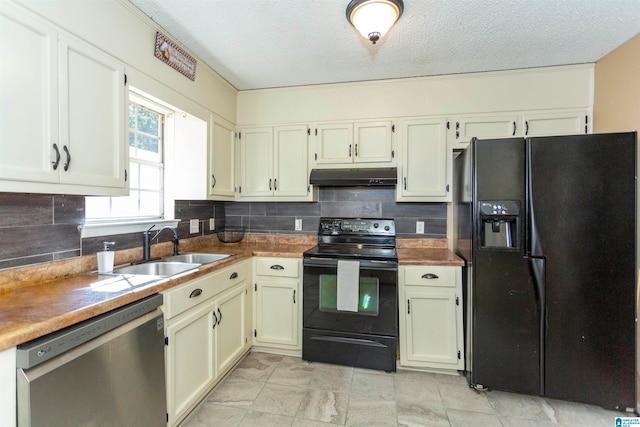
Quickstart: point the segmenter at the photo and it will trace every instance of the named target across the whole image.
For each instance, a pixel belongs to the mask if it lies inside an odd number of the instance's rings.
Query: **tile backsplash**
[[[0,193],[0,269],[23,265],[39,263],[80,256],[81,248],[78,226],[84,223],[85,210],[84,197],[78,196],[27,194],[19,193]]]
[[[319,201],[306,203],[290,202],[224,202],[175,200],[175,217],[183,220],[178,227],[179,238],[192,237],[214,233],[209,227],[209,218],[215,218],[215,227],[242,225],[251,233],[294,234],[316,235],[320,216],[351,217],[389,217],[395,219],[398,237],[446,237],[447,203],[395,203],[395,187],[322,187],[319,191]],[[92,254],[102,249],[102,241],[116,241],[115,250],[140,247],[142,243],[141,232],[81,239],[78,226],[84,224],[85,204],[83,196],[29,194],[25,193],[0,193],[0,269],[39,263]],[[190,233],[189,219],[199,219],[199,233]],[[417,220],[424,221],[425,234],[414,234]],[[302,231],[295,231],[295,218],[302,219]],[[165,234],[159,241],[170,240],[170,234]]]
[[[427,237],[442,238],[446,236],[447,203],[395,203],[395,187],[321,187],[319,191],[318,202],[225,202],[225,220],[228,225],[245,226],[248,232],[257,233],[266,233],[289,234],[293,233],[316,234],[318,229],[320,217],[386,217],[395,219],[397,236],[402,237]],[[425,234],[415,234],[417,220],[424,221]],[[295,231],[295,218],[302,219],[302,231]]]

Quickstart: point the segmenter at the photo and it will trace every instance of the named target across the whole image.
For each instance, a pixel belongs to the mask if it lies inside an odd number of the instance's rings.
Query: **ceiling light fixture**
[[[364,37],[368,39],[374,44],[382,37],[399,18],[402,14],[404,5],[402,0],[353,0],[347,5],[346,14],[348,20]]]

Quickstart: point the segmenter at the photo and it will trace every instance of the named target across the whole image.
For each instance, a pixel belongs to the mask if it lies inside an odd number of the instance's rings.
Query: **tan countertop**
[[[0,351],[56,331],[133,302],[254,256],[301,258],[304,251],[316,245],[316,236],[256,236],[248,235],[242,243],[222,244],[213,236],[181,240],[180,245],[181,252],[200,252],[233,254],[229,258],[199,267],[179,275],[157,280],[145,285],[129,288],[126,282],[118,282],[116,286],[108,286],[116,280],[123,280],[114,275],[97,275],[96,255],[0,271]],[[410,239],[412,244],[402,244],[399,238],[398,243],[399,265],[463,265],[463,261],[448,250],[439,243],[420,245],[416,239]],[[116,251],[115,265],[124,265],[140,259],[141,249]],[[162,243],[153,246],[152,257],[169,255],[171,250],[171,243]]]

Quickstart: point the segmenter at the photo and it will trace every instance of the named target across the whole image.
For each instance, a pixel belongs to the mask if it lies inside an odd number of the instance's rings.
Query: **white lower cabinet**
[[[301,351],[301,320],[302,297],[300,293],[302,268],[300,259],[286,258],[254,257],[255,267],[254,290],[256,294],[255,303],[255,318],[254,345],[268,349],[291,350],[292,354]]]
[[[165,354],[167,397],[168,425],[173,426],[181,422],[206,395],[223,375],[227,373],[250,347],[246,325],[251,323],[250,311],[247,306],[248,287],[246,278],[249,272],[249,261],[244,261],[239,263],[193,280],[164,292],[165,331],[166,339]]]
[[[400,320],[400,366],[429,369],[441,371],[455,371],[464,369],[461,267],[443,266],[399,266]]]
[[[216,370],[219,375],[225,373],[231,368],[248,347],[248,338],[245,333],[246,311],[246,306],[245,302],[248,293],[246,283],[242,282],[215,299],[217,324],[214,330],[216,335],[216,343],[215,348],[216,358]]]

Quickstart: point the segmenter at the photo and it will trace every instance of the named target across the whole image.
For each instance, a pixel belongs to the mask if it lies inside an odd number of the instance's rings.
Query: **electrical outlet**
[[[301,231],[302,229],[302,219],[295,218],[295,231]]]
[[[210,218],[209,221],[209,227],[210,231],[214,231],[215,229],[215,218]]]
[[[200,232],[199,231],[199,220],[197,219],[191,219],[190,222],[190,232],[191,234]]]
[[[416,221],[416,234],[424,234],[424,221]]]

